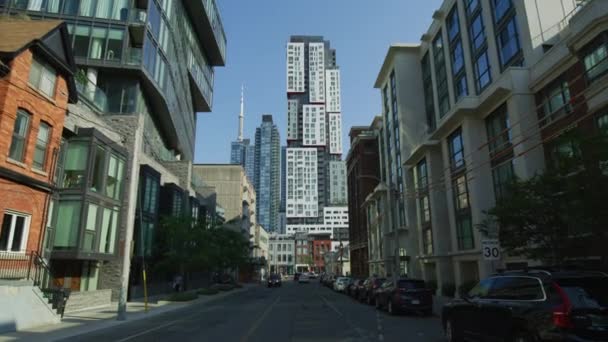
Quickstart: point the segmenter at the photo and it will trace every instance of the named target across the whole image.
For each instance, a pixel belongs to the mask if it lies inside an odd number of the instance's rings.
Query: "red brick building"
[[[349,237],[351,272],[353,276],[361,278],[369,276],[369,251],[367,217],[364,203],[368,195],[372,193],[380,181],[380,169],[379,150],[377,137],[372,127],[365,126],[351,127],[350,134],[351,146],[346,159],[347,163],[349,217]]]
[[[0,215],[0,259],[9,256],[28,255],[34,252],[40,252],[54,184],[54,174],[68,102],[73,103],[77,102],[77,93],[73,78],[74,63],[70,46],[66,44],[68,37],[66,25],[60,21],[36,21],[2,18],[0,22]]]
[[[325,263],[324,258],[325,253],[331,251],[331,239],[329,235],[322,235],[318,236],[314,236],[312,243],[312,250],[314,266],[314,271],[318,273],[321,272],[326,271],[326,267]]]

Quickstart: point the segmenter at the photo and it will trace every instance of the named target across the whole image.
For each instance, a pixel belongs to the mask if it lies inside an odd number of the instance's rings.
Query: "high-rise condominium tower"
[[[256,129],[255,142],[255,170],[254,181],[257,197],[256,204],[258,219],[258,223],[262,225],[265,229],[271,232],[276,232],[278,228],[280,199],[280,140],[278,128],[273,122],[272,115],[263,115],[261,125]]]
[[[330,48],[330,43],[319,36],[292,36],[287,46],[287,111],[288,117],[286,163],[286,206],[287,226],[297,230],[309,230],[316,225],[323,225],[324,208],[344,204],[336,202],[335,198],[345,198],[346,195],[331,196],[330,164],[341,163],[342,147],[340,85],[340,71],[336,63],[336,51]]]

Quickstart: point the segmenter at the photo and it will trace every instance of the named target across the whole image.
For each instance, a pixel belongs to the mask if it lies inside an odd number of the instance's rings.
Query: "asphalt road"
[[[421,317],[413,315],[391,316],[372,307],[355,301],[344,295],[336,293],[314,281],[308,284],[285,282],[281,288],[254,287],[248,290],[207,304],[195,305],[138,321],[129,322],[112,328],[70,338],[69,341],[162,341],[183,342],[187,341],[254,342],[271,342],[378,341],[443,341],[441,325],[437,317]]]

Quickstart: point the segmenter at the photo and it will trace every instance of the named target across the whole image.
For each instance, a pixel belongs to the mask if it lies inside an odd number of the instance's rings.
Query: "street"
[[[308,284],[298,284],[286,280],[281,288],[268,288],[261,286],[203,305],[196,305],[141,320],[130,322],[111,328],[70,338],[69,341],[223,341],[292,341],[296,342],[313,341],[318,342],[331,341],[443,341],[441,325],[438,317],[421,317],[413,315],[390,316],[385,312],[378,312],[373,307],[355,301],[344,295],[336,293],[314,281]]]

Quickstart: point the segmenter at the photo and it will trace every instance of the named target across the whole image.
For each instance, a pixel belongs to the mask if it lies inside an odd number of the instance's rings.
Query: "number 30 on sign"
[[[482,245],[481,243],[483,258],[486,260],[499,260],[500,258],[500,250],[499,241],[496,239],[489,239],[487,240],[482,240]]]

